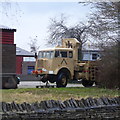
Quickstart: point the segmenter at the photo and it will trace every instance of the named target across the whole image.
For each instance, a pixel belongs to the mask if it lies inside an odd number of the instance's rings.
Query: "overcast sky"
[[[0,23],[3,25],[17,29],[17,31],[15,34],[15,43],[17,46],[29,51],[30,51],[30,48],[28,43],[30,43],[30,38],[35,38],[36,35],[38,39],[38,45],[40,46],[40,50],[41,49],[48,47],[45,45],[46,39],[48,36],[48,27],[50,24],[50,18],[54,18],[55,17],[59,18],[62,13],[67,17],[67,22],[69,26],[75,25],[76,24],[80,21],[87,21],[86,15],[87,16],[90,12],[90,10],[88,6],[83,6],[79,4],[77,3],[79,2],[27,2],[21,3],[23,2],[17,2],[19,3],[15,3],[9,8],[10,13],[9,13],[11,17],[8,18],[3,15],[2,14],[2,19],[0,19]]]

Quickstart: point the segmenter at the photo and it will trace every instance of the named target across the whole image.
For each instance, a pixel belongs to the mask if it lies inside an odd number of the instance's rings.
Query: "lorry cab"
[[[33,71],[33,73],[37,73],[37,77],[38,76],[42,77],[42,82],[46,82],[49,79],[50,82],[55,82],[55,78],[60,74],[60,72],[64,71],[66,74],[70,74],[67,76],[73,76],[74,74],[74,66],[73,53],[73,49],[71,48],[55,48],[53,49],[42,50],[37,53],[39,54],[38,55],[36,60],[36,64],[35,71]]]

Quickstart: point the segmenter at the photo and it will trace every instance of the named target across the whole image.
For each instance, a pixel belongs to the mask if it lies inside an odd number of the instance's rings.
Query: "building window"
[[[98,54],[92,54],[92,60],[97,60]]]
[[[29,75],[30,73],[31,75],[31,73],[34,69],[36,67],[32,66],[28,66],[28,70],[27,70]]]

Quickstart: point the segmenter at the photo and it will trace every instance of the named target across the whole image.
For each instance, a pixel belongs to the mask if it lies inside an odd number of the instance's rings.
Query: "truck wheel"
[[[67,74],[66,74],[62,72],[59,74],[58,75],[56,83],[56,87],[59,87],[57,88],[62,87],[66,87],[68,79],[68,78]]]
[[[93,86],[94,82],[95,81],[88,81],[90,80],[83,79],[82,81],[82,85],[85,87],[89,87]]]

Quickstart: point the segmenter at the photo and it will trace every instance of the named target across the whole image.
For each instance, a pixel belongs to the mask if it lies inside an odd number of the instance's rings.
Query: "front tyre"
[[[62,72],[60,74],[59,72],[56,83],[56,87],[59,87],[57,88],[62,87],[66,87],[67,85],[68,79],[69,79],[67,75],[68,74],[66,74]]]

